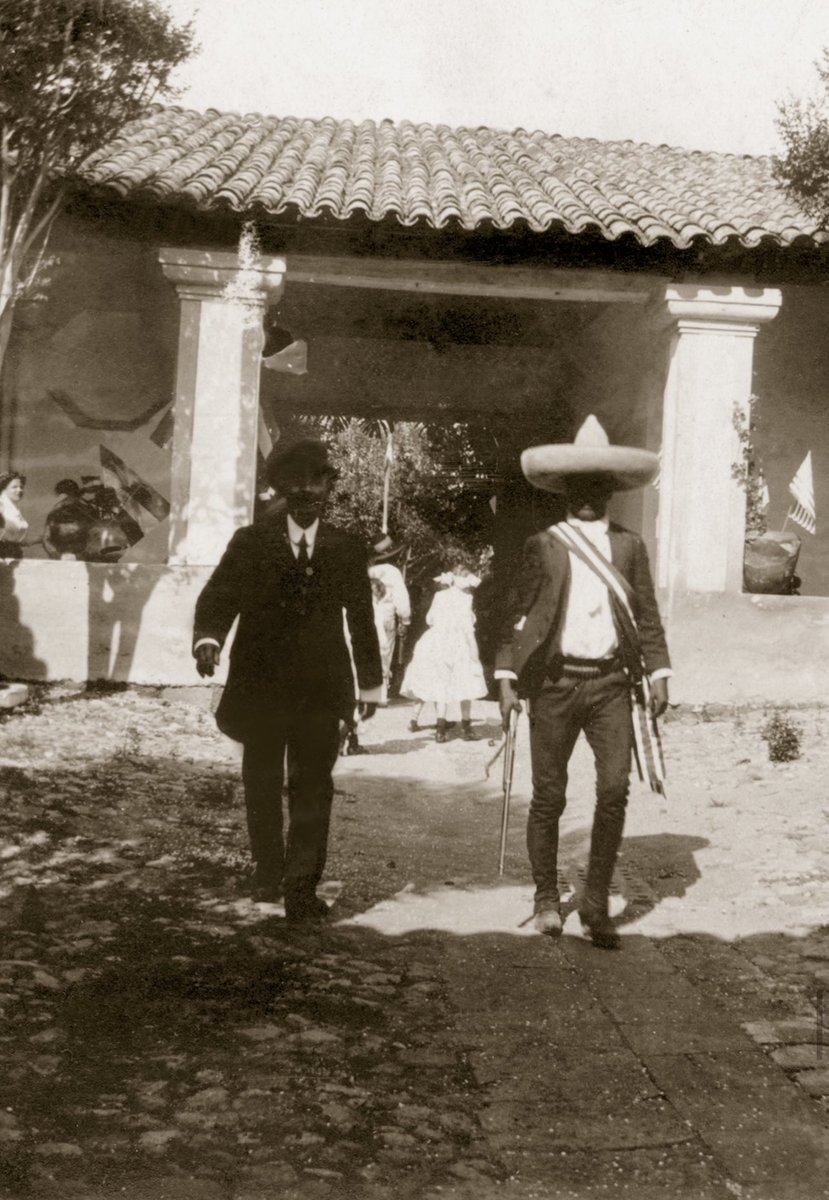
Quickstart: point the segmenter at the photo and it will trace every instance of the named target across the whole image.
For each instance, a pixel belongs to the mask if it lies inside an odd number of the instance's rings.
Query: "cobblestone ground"
[[[519,754],[506,876],[495,875],[500,764],[483,777],[499,737],[493,705],[478,706],[477,742],[435,746],[429,731],[408,733],[409,708],[393,705],[362,731],[368,754],[340,762],[327,885],[321,891],[334,901],[331,923],[319,931],[287,928],[279,906],[253,905],[246,897],[247,871],[237,756],[202,706],[134,691],[99,694],[53,689],[0,724],[0,776],[4,817],[0,845],[0,1196],[258,1200],[268,1198],[493,1196],[522,1182],[505,1132],[493,1129],[482,1062],[483,997],[464,996],[473,978],[494,997],[510,969],[509,944],[527,948],[534,964],[550,945],[530,936],[523,829],[528,793],[526,754]],[[657,958],[741,1024],[783,1080],[793,1079],[819,1117],[829,1085],[819,1043],[818,1003],[828,979],[826,780],[829,774],[825,711],[798,712],[805,752],[795,763],[771,765],[760,732],[765,714],[716,712],[676,714],[665,730],[672,787],[668,802],[635,789],[614,907],[630,940],[656,947]],[[588,763],[577,759],[563,838],[564,870],[577,885],[589,829]],[[636,1195],[759,1195],[692,1172],[685,1192],[653,1160]],[[522,1196],[616,1195],[606,1181],[538,1191],[528,1175]],[[498,999],[508,1046],[516,1042],[507,999]],[[597,968],[572,960],[585,981]],[[692,1170],[708,1171],[705,1146]]]

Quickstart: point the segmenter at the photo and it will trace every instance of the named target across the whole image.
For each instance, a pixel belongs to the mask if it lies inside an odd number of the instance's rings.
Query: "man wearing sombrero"
[[[533,486],[567,496],[567,519],[527,539],[495,662],[505,728],[513,710],[521,710],[521,697],[529,703],[533,792],[527,827],[527,845],[535,885],[534,922],[538,932],[557,937],[562,929],[557,870],[559,820],[566,803],[568,763],[579,733],[584,731],[596,763],[596,802],[586,883],[577,911],[595,946],[618,948],[619,938],[608,912],[609,889],[623,830],[632,752],[656,791],[662,790],[662,766],[655,721],[667,708],[670,662],[644,544],[639,536],[607,520],[606,511],[612,492],[643,486],[657,474],[657,455],[641,449],[611,445],[596,417],[589,416],[572,442],[532,447],[521,454],[522,471]]]

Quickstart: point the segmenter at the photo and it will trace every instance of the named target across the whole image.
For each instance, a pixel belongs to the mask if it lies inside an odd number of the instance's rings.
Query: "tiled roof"
[[[373,222],[391,218],[406,226],[519,229],[524,226],[535,232],[598,233],[611,241],[630,234],[645,247],[664,239],[681,249],[698,240],[720,246],[732,239],[749,248],[767,239],[784,246],[802,238],[815,245],[829,238],[775,183],[769,158],[686,151],[665,146],[571,138],[520,129],[511,132],[396,122],[317,120],[156,108],[88,160],[82,172],[83,183],[131,197],[148,196],[162,203],[183,204],[205,211],[225,208],[241,213],[346,220],[361,212]]]

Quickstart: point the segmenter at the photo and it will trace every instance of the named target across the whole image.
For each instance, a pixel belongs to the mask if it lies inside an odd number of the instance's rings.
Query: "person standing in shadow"
[[[193,650],[199,675],[212,676],[233,620],[240,618],[230,657],[228,680],[215,716],[220,730],[243,745],[242,771],[249,837],[254,865],[254,898],[273,902],[284,893],[286,917],[291,922],[323,920],[328,906],[315,894],[325,866],[333,790],[332,771],[338,755],[340,721],[348,719],[354,706],[354,682],[343,617],[347,620],[363,715],[372,716],[381,692],[382,676],[365,549],[361,541],[321,521],[337,473],[322,443],[306,440],[272,454],[266,468],[268,481],[286,504],[236,532],[196,604]],[[289,763],[287,840],[283,836],[282,789],[286,749]]]

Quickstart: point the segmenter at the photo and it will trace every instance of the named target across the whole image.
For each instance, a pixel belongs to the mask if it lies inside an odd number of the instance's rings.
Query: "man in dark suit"
[[[365,549],[359,540],[320,521],[336,473],[321,442],[304,441],[272,456],[267,469],[268,481],[285,504],[275,504],[261,520],[236,532],[196,604],[193,650],[200,675],[212,676],[231,626],[238,615],[239,623],[231,652],[227,683],[216,714],[219,729],[244,745],[242,769],[250,845],[255,865],[254,896],[261,900],[276,900],[283,890],[288,921],[320,920],[328,908],[315,894],[325,865],[333,789],[332,772],[338,753],[340,720],[351,716],[354,706],[354,676],[345,633],[345,615],[365,716],[373,715],[382,678]],[[289,829],[283,840],[282,787],[286,749],[288,756]]]
[[[534,447],[522,454],[522,468],[533,485],[566,494],[567,520],[529,538],[510,599],[496,660],[496,678],[500,679],[500,705],[505,726],[523,696],[529,701],[533,792],[528,820],[527,845],[535,886],[535,929],[556,937],[562,930],[557,871],[559,820],[565,807],[569,760],[579,733],[583,730],[593,752],[596,766],[596,802],[585,891],[579,902],[579,916],[595,945],[616,949],[620,942],[608,912],[609,889],[623,830],[632,754],[631,680],[644,670],[650,678],[653,717],[667,709],[670,664],[644,544],[639,536],[607,521],[606,510],[612,492],[643,485],[657,473],[657,457],[646,451],[611,445],[595,417],[589,417],[573,443]],[[621,620],[615,590],[625,592],[633,628]],[[610,588],[588,563],[603,560],[611,564]]]

